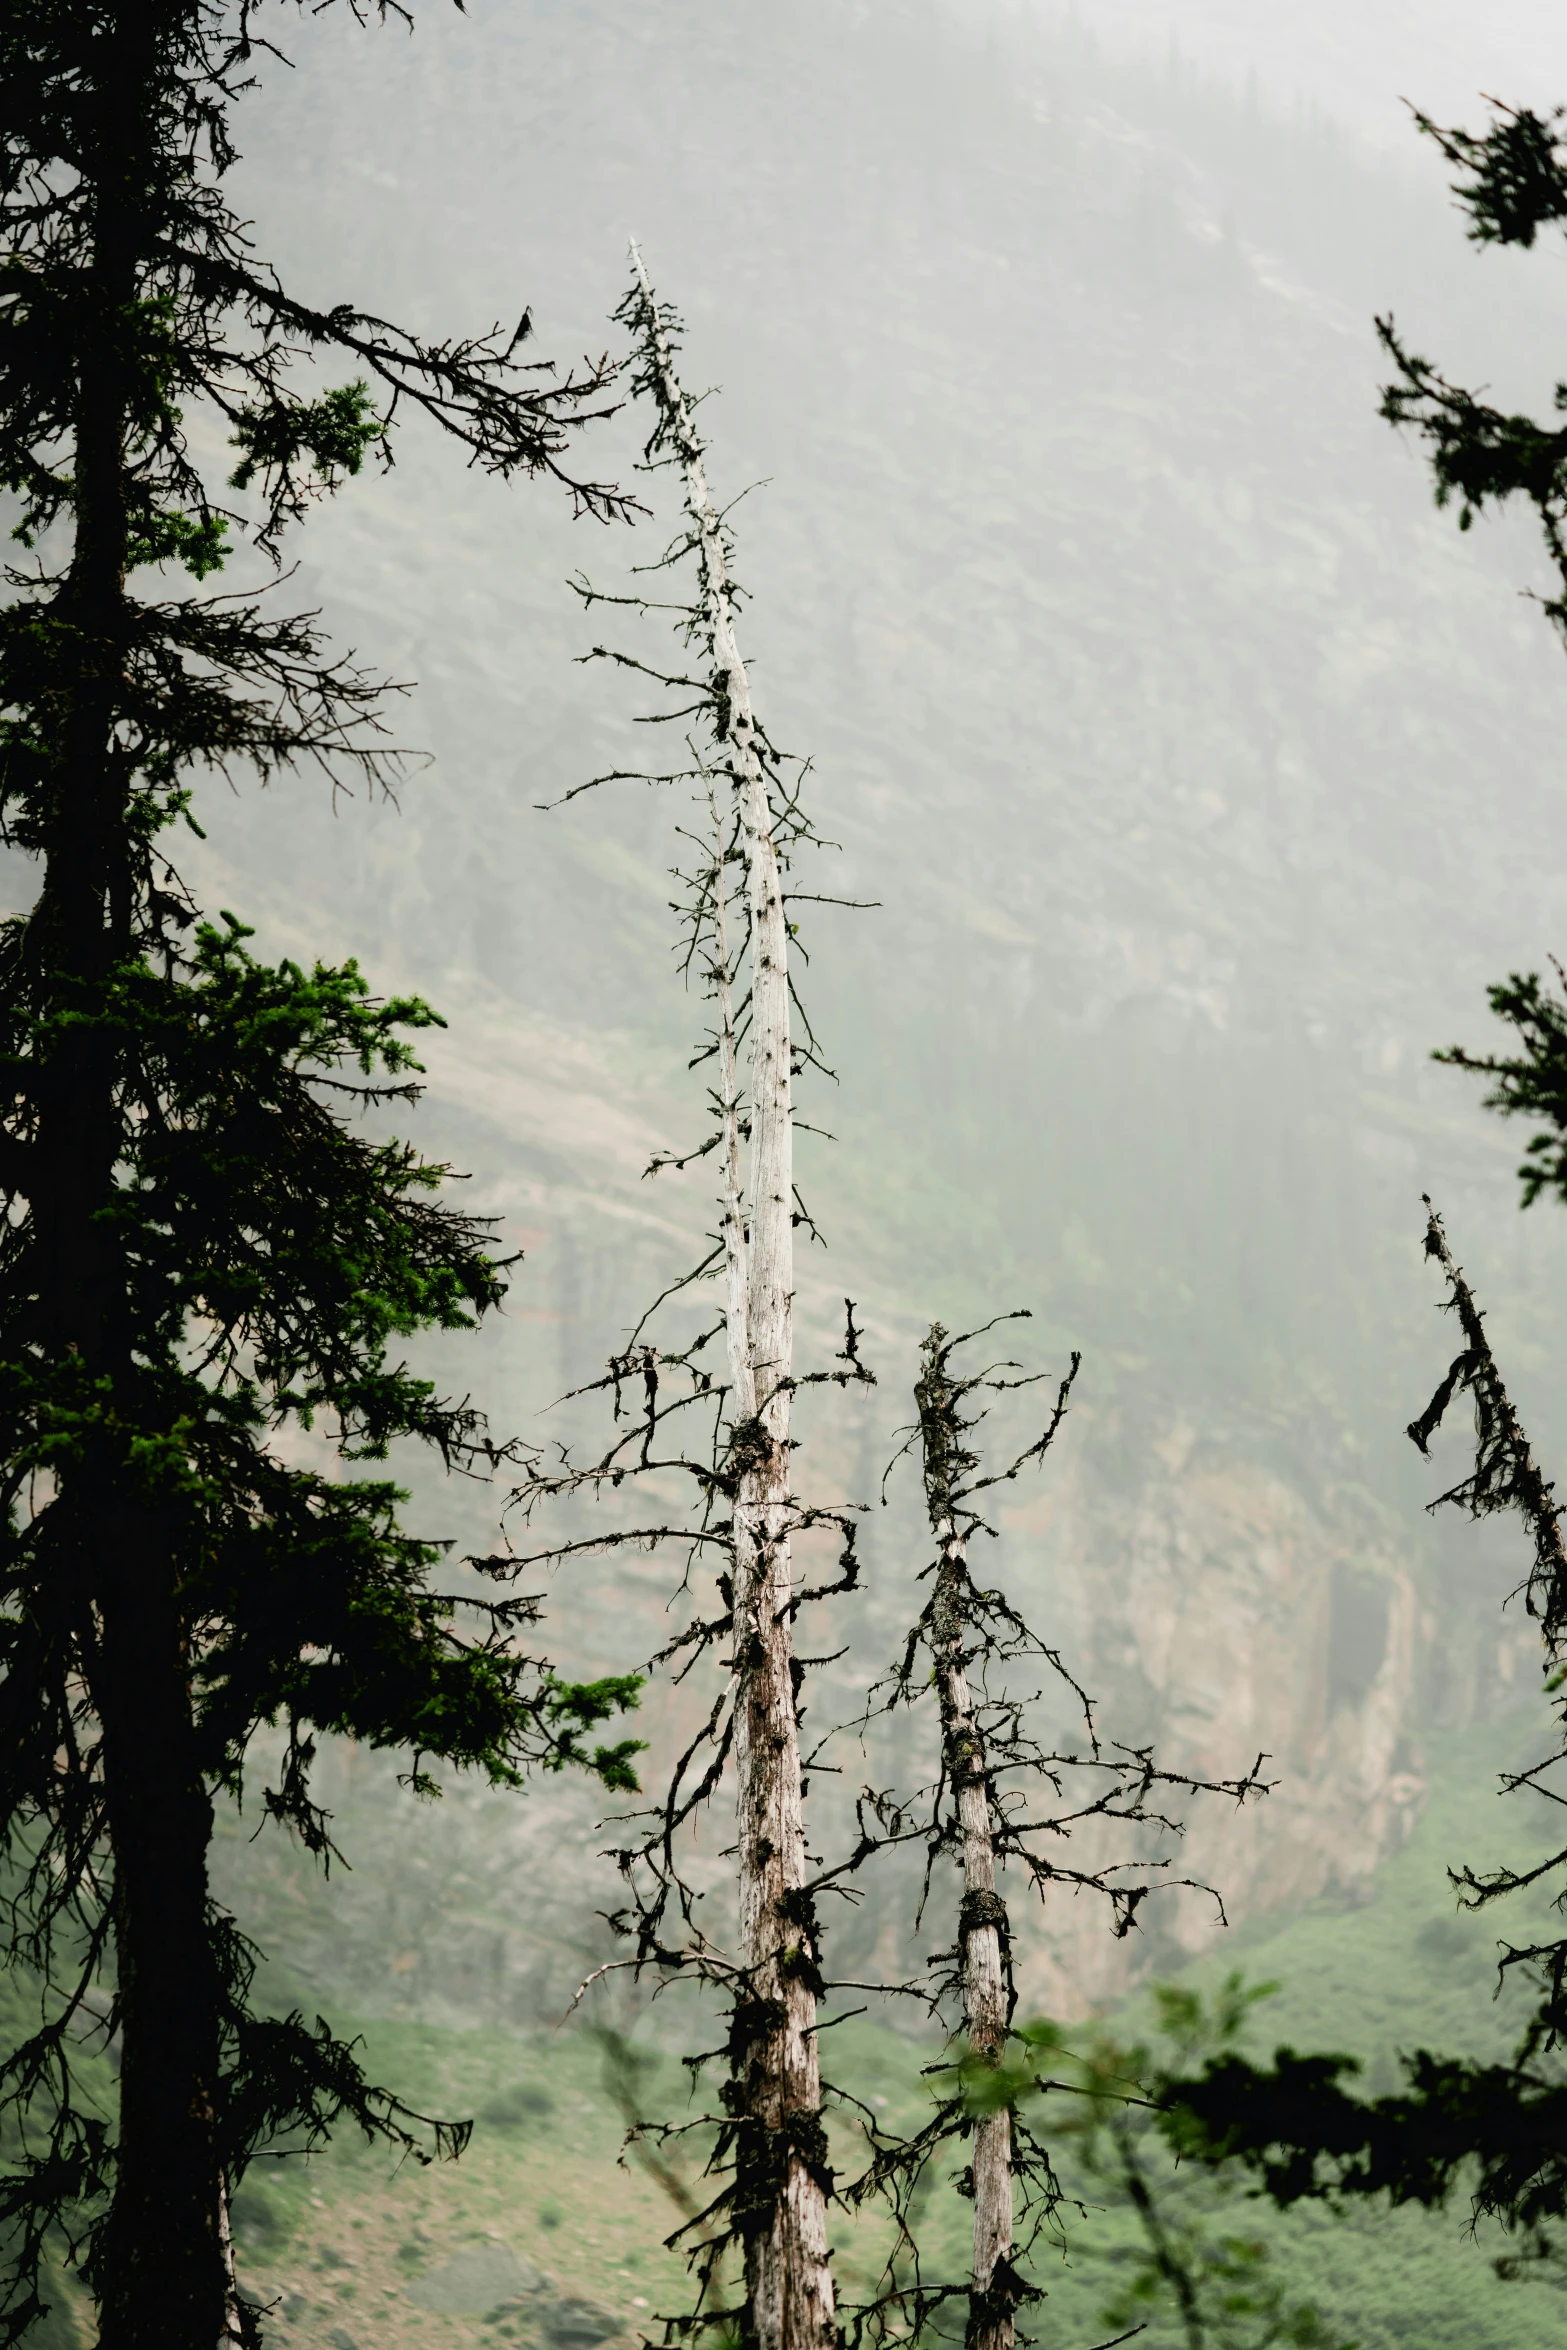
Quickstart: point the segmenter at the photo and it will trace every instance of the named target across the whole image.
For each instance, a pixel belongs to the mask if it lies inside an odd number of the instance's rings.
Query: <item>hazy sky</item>
[[[1536,106],[1567,101],[1567,7],[1558,0],[1039,0],[1048,14],[1074,14],[1114,47],[1168,46],[1172,39],[1189,59],[1238,82],[1253,71],[1263,95],[1312,102],[1383,143],[1405,139],[1402,96],[1455,119],[1473,119],[1479,90]]]

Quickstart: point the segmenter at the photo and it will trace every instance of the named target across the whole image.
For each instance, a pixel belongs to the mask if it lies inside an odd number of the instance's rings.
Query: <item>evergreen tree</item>
[[[1161,2085],[1167,2132],[1178,2151],[1212,2162],[1240,2159],[1278,2203],[1369,2196],[1436,2206],[1466,2182],[1476,2210],[1521,2234],[1526,2258],[1551,2256],[1567,2209],[1567,2083],[1560,2054],[1567,2035],[1567,1937],[1503,1948],[1502,1965],[1534,1980],[1538,2003],[1519,2047],[1503,2065],[1422,2050],[1404,2059],[1405,2087],[1370,2100],[1354,2094],[1352,2058],[1281,2048],[1268,2068],[1226,2052],[1188,2078],[1172,2072]],[[1545,1686],[1557,1721],[1550,1749],[1537,1764],[1506,1776],[1504,1788],[1535,1788],[1558,1801],[1550,1776],[1567,1757],[1567,1555],[1554,1488],[1536,1460],[1491,1348],[1483,1315],[1429,1203],[1425,1250],[1441,1269],[1463,1344],[1408,1434],[1423,1454],[1456,1399],[1473,1406],[1475,1441],[1472,1468],[1429,1506],[1456,1505],[1475,1517],[1515,1511],[1529,1527],[1535,1555],[1522,1592],[1542,1634]],[[1413,425],[1428,443],[1438,505],[1458,502],[1461,529],[1488,505],[1520,498],[1535,508],[1563,593],[1542,599],[1548,619],[1567,641],[1567,425],[1499,411],[1410,351],[1386,317],[1377,330],[1398,371],[1381,411],[1395,425]],[[1492,103],[1492,125],[1481,137],[1415,117],[1460,174],[1453,187],[1476,243],[1533,246],[1542,227],[1567,224],[1567,108],[1541,114]],[[1454,1045],[1434,1057],[1490,1079],[1486,1107],[1538,1121],[1519,1170],[1525,1208],[1547,1192],[1567,1201],[1567,1002],[1529,972],[1489,990],[1491,1009],[1516,1035],[1514,1049],[1480,1055]],[[1461,1904],[1475,1909],[1561,1875],[1567,1850],[1556,1850],[1532,1870],[1456,1868],[1449,1872]],[[1557,387],[1556,409],[1567,413],[1567,387]]]
[[[387,770],[374,681],[330,656],[309,619],[171,581],[214,574],[240,526],[269,554],[310,503],[385,449],[394,410],[422,411],[495,475],[553,473],[600,515],[625,501],[567,472],[570,427],[597,412],[608,379],[520,368],[518,332],[431,342],[352,308],[300,304],[259,261],[224,195],[233,108],[262,49],[252,0],[4,0],[0,35],[6,241],[0,289],[0,470],[28,556],[0,624],[4,838],[39,861],[37,903],[1,928],[0,1444],[8,1516],[0,1538],[0,1830],[8,1863],[8,1958],[40,1983],[39,2029],[0,2065],[7,2134],[0,2211],[11,2261],[0,2338],[14,2341],[38,2312],[40,2261],[62,2242],[95,2293],[104,2350],[205,2350],[241,2325],[227,2271],[226,2195],[258,2144],[318,2140],[339,2114],[413,2144],[415,2125],[319,2023],[259,2015],[249,1996],[254,1953],[207,1892],[214,1797],[241,1794],[257,1728],[287,1733],[263,1810],[324,1857],[329,1828],[309,1789],[315,1736],[329,1730],[411,1752],[414,1786],[435,1792],[423,1760],[442,1756],[509,1784],[530,1761],[587,1763],[625,1784],[631,1748],[583,1743],[634,1685],[565,1686],[517,1647],[525,1601],[472,1607],[430,1580],[441,1550],[404,1529],[387,1451],[412,1438],[456,1468],[494,1462],[480,1414],[413,1374],[399,1350],[422,1327],[469,1328],[504,1289],[486,1228],[438,1197],[446,1170],[353,1122],[370,1106],[413,1097],[411,1036],[435,1017],[417,1001],[374,1001],[357,969],[258,962],[238,919],[202,920],[170,858],[201,772],[248,767],[263,778],[298,760],[373,782]],[[113,2124],[81,2098],[75,2065],[101,1969],[123,2055]],[[194,456],[186,420],[204,410],[234,449],[228,508]],[[340,355],[355,379],[323,391],[311,365]],[[315,1450],[274,1441],[286,1429],[317,1430]]]
[[[1428,443],[1437,505],[1457,504],[1460,529],[1467,530],[1484,507],[1517,499],[1535,507],[1548,553],[1562,581],[1562,594],[1542,599],[1548,617],[1567,643],[1567,385],[1557,385],[1555,423],[1496,409],[1478,394],[1451,382],[1432,363],[1411,351],[1388,316],[1377,320],[1378,335],[1398,374],[1383,396],[1382,415],[1395,426],[1413,426]],[[1567,225],[1567,108],[1543,114],[1492,102],[1493,124],[1483,136],[1441,126],[1417,111],[1415,121],[1460,173],[1452,189],[1469,220],[1468,235],[1478,244],[1532,247],[1541,228]]]

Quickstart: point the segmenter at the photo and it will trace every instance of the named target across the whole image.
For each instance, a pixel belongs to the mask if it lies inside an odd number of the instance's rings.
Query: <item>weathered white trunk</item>
[[[931,1623],[942,1719],[944,1764],[958,1813],[964,1893],[958,1928],[967,2043],[971,2054],[987,2062],[1000,2061],[1008,2029],[1006,1977],[1001,1937],[1005,1913],[998,1896],[986,1755],[965,1666],[967,1573],[963,1539],[950,1522],[937,1529],[942,1551]],[[1009,2293],[993,2293],[998,2264],[1009,2264],[1013,2241],[1011,2113],[1004,2107],[975,2121],[973,2140],[974,2202],[971,2317],[966,2350],[1013,2350],[1015,2324]]]
[[[789,1445],[792,1390],[793,1178],[788,932],[779,865],[747,676],[737,645],[720,519],[708,491],[699,443],[667,347],[657,339],[663,403],[684,468],[686,507],[700,540],[714,663],[727,713],[725,748],[739,804],[750,929],[750,1162],[746,1218],[738,1195],[739,1119],[727,937],[720,939],[720,1082],[724,1090],[724,1192],[729,1351],[736,1432],[734,1659],[741,1956],[747,1975],[734,2033],[744,2101],[737,2146],[738,2218],[744,2235],[749,2322],[757,2350],[832,2350],[837,2330],[826,2228],[827,2173],[816,2030],[819,1978],[813,1928],[801,1897],[807,1881],[798,1730],[792,1672]],[[638,253],[636,265],[651,306],[652,292]]]
[[[749,1341],[748,1262],[741,1160],[740,1112],[734,1006],[734,970],[729,929],[728,822],[710,782],[709,797],[715,852],[713,884],[715,937],[713,975],[718,1027],[719,1093],[721,1116],[720,1202],[725,1261],[725,1317],[731,1384],[736,1416],[745,1421],[755,1416],[755,1400]]]
[[[227,2180],[220,2172],[219,2185],[219,2239],[225,2279],[225,2317],[218,2350],[244,2350],[244,2337],[232,2231],[230,2201]]]

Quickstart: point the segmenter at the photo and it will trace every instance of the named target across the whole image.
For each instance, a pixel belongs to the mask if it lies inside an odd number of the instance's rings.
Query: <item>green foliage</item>
[[[343,478],[358,475],[368,450],[387,439],[387,421],[375,413],[367,386],[360,381],[331,391],[318,401],[300,401],[284,410],[263,407],[244,412],[238,417],[232,442],[244,453],[229,482],[234,489],[247,490],[260,478],[270,494],[287,482],[309,478],[322,493],[336,489]]]
[[[1377,320],[1378,336],[1399,378],[1385,389],[1380,413],[1395,426],[1413,426],[1428,444],[1438,506],[1457,500],[1459,527],[1466,531],[1483,508],[1519,498],[1534,507],[1553,563],[1567,591],[1567,427],[1497,410],[1406,347],[1388,316]],[[1497,105],[1495,125],[1482,137],[1443,128],[1417,113],[1416,123],[1467,176],[1454,183],[1454,193],[1470,217],[1470,236],[1478,242],[1532,246],[1540,226],[1567,222],[1567,154],[1560,137],[1561,109],[1545,117]],[[1560,633],[1567,637],[1566,594],[1545,601],[1545,610]],[[1554,405],[1559,417],[1567,408],[1567,384],[1557,384]]]
[[[1567,981],[1560,996],[1543,985],[1537,973],[1511,974],[1507,982],[1488,989],[1491,1011],[1516,1031],[1520,1049],[1511,1055],[1475,1054],[1457,1044],[1435,1054],[1435,1059],[1491,1078],[1492,1084],[1483,1105],[1507,1117],[1519,1116],[1546,1122],[1530,1137],[1519,1172],[1523,1207],[1531,1206],[1546,1191],[1567,1202]]]
[[[1420,130],[1435,141],[1448,160],[1473,176],[1455,183],[1454,192],[1471,219],[1469,234],[1475,242],[1532,246],[1539,227],[1567,219],[1567,176],[1559,127],[1567,111],[1558,107],[1545,115],[1492,102],[1493,126],[1482,138],[1457,129],[1443,129],[1418,111],[1415,118]]]
[[[434,1757],[513,1787],[529,1767],[582,1766],[614,1789],[634,1785],[634,1743],[590,1736],[637,1697],[634,1677],[566,1683],[522,1643],[536,1603],[435,1574],[448,1547],[405,1528],[401,1485],[366,1471],[413,1443],[478,1476],[506,1456],[469,1400],[444,1397],[402,1352],[421,1332],[471,1330],[505,1293],[489,1230],[444,1196],[450,1172],[365,1117],[417,1098],[413,1038],[437,1019],[418,999],[375,1000],[356,966],[260,962],[235,916],[204,922],[169,858],[169,837],[203,772],[312,763],[340,781],[384,779],[376,684],[326,654],[313,623],[231,597],[133,595],[136,574],[169,567],[206,580],[242,531],[271,555],[285,526],[384,449],[398,400],[429,415],[495,474],[563,473],[564,441],[608,376],[539,380],[513,362],[516,335],[428,341],[343,304],[313,312],[260,264],[222,186],[235,157],[228,119],[256,55],[247,0],[150,0],[130,10],[56,0],[0,18],[0,484],[17,499],[19,541],[52,554],[17,572],[0,626],[0,833],[44,866],[37,905],[0,928],[0,1483],[0,1834],[9,1952],[37,1981],[40,2013],[0,2061],[0,2229],[11,2264],[0,2341],[36,2319],[44,2265],[63,2251],[99,2291],[106,2341],[212,2339],[220,2198],[261,2146],[320,2144],[342,2119],[411,2153],[458,2151],[467,2127],[427,2124],[367,2079],[354,2048],[317,2019],[257,2010],[251,1944],[204,1892],[214,1793],[246,1794],[258,1732],[281,1732],[260,1808],[325,1861],[334,1847],[310,1774],[323,1732],[400,1752],[415,1792],[435,1796]],[[83,2045],[105,1974],[126,2058],[117,2110],[82,2092]],[[216,427],[240,453],[227,487],[250,504],[220,506],[195,452]],[[303,359],[340,352],[361,372],[324,395],[300,379]],[[571,483],[578,502],[607,515],[625,503],[599,484]],[[158,2306],[128,2317],[141,2276]]]
[[[229,520],[221,515],[191,516],[177,512],[148,516],[142,533],[131,541],[127,567],[133,569],[174,560],[199,580],[221,569],[229,556]]]
[[[1209,2065],[1225,2061],[1257,2004],[1273,1995],[1272,1984],[1250,1985],[1232,1971],[1209,1997],[1190,1985],[1163,1986],[1153,1993],[1153,2036],[1131,2041],[1105,2029],[1070,2032],[1051,2022],[1032,2023],[1018,2032],[1012,2102],[1034,2097],[1052,2100],[1050,2144],[1063,2181],[1063,2213],[1109,2204],[1131,2222],[1136,2234],[1123,2239],[1116,2288],[1100,2312],[1102,2322],[1117,2333],[1162,2324],[1177,2326],[1191,2350],[1213,2343],[1223,2350],[1271,2350],[1275,2344],[1322,2350],[1341,2343],[1310,2303],[1293,2297],[1255,2226],[1239,2226],[1234,2182],[1179,2166],[1185,2147],[1174,2143],[1152,2088],[1171,2067],[1185,2068],[1206,2054]],[[1069,2244],[1080,2225],[1068,2216],[1062,2221]]]

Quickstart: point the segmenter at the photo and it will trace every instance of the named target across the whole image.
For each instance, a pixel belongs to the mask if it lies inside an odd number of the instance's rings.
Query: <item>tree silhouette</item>
[[[241,1793],[256,1729],[281,1723],[285,1755],[262,1807],[325,1858],[329,1825],[309,1793],[315,1735],[333,1729],[411,1753],[414,1785],[434,1792],[423,1758],[441,1755],[510,1783],[529,1762],[586,1762],[614,1783],[629,1777],[629,1748],[583,1744],[634,1685],[565,1686],[518,1647],[528,1602],[473,1603],[431,1580],[442,1551],[401,1524],[401,1490],[377,1465],[404,1439],[433,1447],[450,1468],[488,1470],[499,1455],[471,1404],[443,1398],[402,1359],[412,1333],[472,1327],[505,1287],[487,1228],[439,1198],[447,1170],[356,1123],[364,1110],[414,1098],[412,1037],[436,1016],[415,1000],[375,1001],[355,966],[263,964],[235,916],[203,920],[172,860],[201,776],[312,764],[338,782],[381,783],[396,769],[374,679],[328,652],[311,616],[279,614],[261,593],[183,590],[220,572],[240,532],[273,559],[285,529],[421,413],[495,476],[552,475],[601,517],[627,501],[568,468],[572,428],[604,409],[608,370],[563,377],[518,360],[525,328],[433,341],[345,304],[299,303],[257,255],[225,195],[233,107],[268,51],[252,0],[43,0],[0,17],[0,134],[7,247],[0,282],[0,468],[24,551],[0,625],[0,792],[5,839],[41,864],[38,901],[1,928],[0,1453],[8,1510],[0,1542],[0,1828],[7,1856],[8,1955],[40,1983],[39,2029],[0,2066],[0,2102],[12,2121],[0,2216],[12,2263],[0,2339],[15,2340],[39,2311],[39,2258],[59,2238],[96,2294],[104,2350],[208,2350],[225,2330],[255,2332],[226,2274],[226,2193],[259,2143],[320,2137],[340,2114],[412,2145],[416,2127],[321,2024],[258,2016],[248,1998],[254,1953],[206,1889],[214,1795]],[[77,2095],[73,2068],[98,1970],[110,1969],[122,2062],[113,2124]],[[191,428],[230,442],[228,487],[208,480]],[[353,380],[322,389],[315,364],[339,359]]]
[[[1562,594],[1541,599],[1548,619],[1567,642],[1567,384],[1556,388],[1557,423],[1496,409],[1477,393],[1448,380],[1434,364],[1410,350],[1390,314],[1376,321],[1378,336],[1398,375],[1384,391],[1381,414],[1396,427],[1412,426],[1428,444],[1437,505],[1457,504],[1459,526],[1466,531],[1484,508],[1519,499],[1536,511],[1548,554],[1562,581]],[[1415,124],[1462,173],[1453,190],[1469,219],[1468,234],[1476,243],[1532,247],[1541,227],[1567,225],[1567,108],[1543,115],[1491,101],[1493,124],[1483,136],[1440,126],[1417,110]]]

